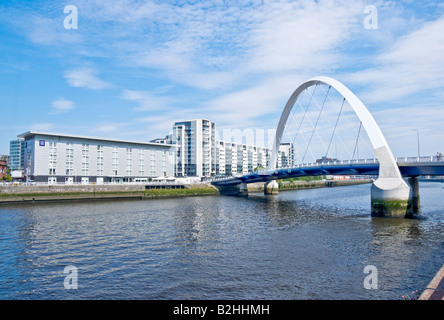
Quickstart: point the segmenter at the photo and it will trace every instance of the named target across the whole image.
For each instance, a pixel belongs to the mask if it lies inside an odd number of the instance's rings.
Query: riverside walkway
[[[444,264],[433,279],[425,289],[421,295],[418,300],[444,300]]]

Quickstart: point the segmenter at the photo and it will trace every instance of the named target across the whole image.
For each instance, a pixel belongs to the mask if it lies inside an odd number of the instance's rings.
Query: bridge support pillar
[[[264,188],[264,194],[267,195],[277,195],[279,192],[279,186],[276,180],[272,180],[265,183]]]
[[[420,205],[420,201],[419,184],[418,177],[411,177],[407,180],[410,185],[412,189],[412,205],[413,213],[418,213]]]
[[[248,195],[248,191],[247,184],[245,183],[239,183],[241,184],[226,186],[217,186],[217,187],[219,190],[221,195],[238,196],[244,196]]]
[[[378,178],[373,184],[371,188],[371,214],[375,217],[390,217],[399,218],[412,217],[413,213],[412,198],[412,188],[401,178]]]
[[[242,196],[248,196],[248,188],[246,183],[240,183],[242,184],[238,185],[239,191],[239,195]]]

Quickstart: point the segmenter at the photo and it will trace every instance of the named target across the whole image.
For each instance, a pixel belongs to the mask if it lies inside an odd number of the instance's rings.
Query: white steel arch
[[[308,88],[320,84],[325,84],[337,90],[348,102],[362,123],[363,128],[365,129],[374,149],[380,164],[379,178],[402,178],[401,174],[398,167],[395,159],[379,127],[373,117],[365,106],[358,97],[354,94],[344,85],[340,82],[330,77],[320,76],[309,80],[297,88],[288,101],[281,116],[277,129],[271,157],[271,169],[275,170],[276,166],[277,156],[283,133],[288,119],[292,109],[301,93]]]

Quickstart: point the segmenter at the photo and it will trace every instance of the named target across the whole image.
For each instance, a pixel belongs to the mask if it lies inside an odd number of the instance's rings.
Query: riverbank
[[[177,197],[218,195],[219,191],[214,186],[203,184],[197,185],[184,185],[183,188],[175,188],[171,187],[162,189],[152,189],[146,190],[144,185],[82,185],[78,186],[56,185],[32,186],[10,186],[0,188],[0,204],[27,203],[65,201],[85,201],[104,200],[147,199]]]
[[[195,196],[216,195],[220,194],[217,188],[209,184],[193,184],[193,185],[173,186],[166,186],[167,188],[150,189],[146,190],[145,185],[61,185],[15,186],[4,186],[0,187],[0,204],[28,203],[66,201],[86,201],[103,200],[148,199]],[[333,187],[370,183],[372,180],[344,180],[342,181],[279,181],[279,191]],[[248,185],[248,193],[264,192],[264,183],[253,183]]]
[[[310,189],[332,187],[336,187],[354,185],[363,184],[367,184],[372,182],[372,180],[333,180],[303,181],[299,181],[279,181],[279,191],[288,191],[304,189]],[[264,191],[264,183],[253,183],[247,185],[248,189],[248,192],[255,193]]]

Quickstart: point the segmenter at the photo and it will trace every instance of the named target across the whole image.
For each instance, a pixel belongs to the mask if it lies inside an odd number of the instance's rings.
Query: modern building
[[[155,178],[174,176],[174,162],[175,146],[163,143],[151,143],[109,139],[30,131],[17,137],[23,139],[24,151],[24,173],[27,179],[39,182],[72,184],[73,183],[112,183],[127,182],[150,181]]]
[[[244,144],[240,144],[232,142],[216,141],[216,176],[230,176],[240,174],[244,175],[261,168],[266,168],[270,167],[270,162],[272,150],[264,147],[253,146]],[[289,167],[294,165],[294,149],[292,144],[282,144],[278,156],[278,167]]]
[[[227,176],[239,174],[246,174],[260,167],[265,168],[270,166],[271,149],[255,146],[231,142],[216,140],[216,124],[206,119],[194,119],[175,123],[171,135],[166,137],[152,140],[159,143],[168,143],[176,146],[175,165],[175,177],[200,177]],[[279,151],[277,167],[286,167],[294,165],[294,148],[292,143],[282,143]]]
[[[262,166],[262,157],[258,157],[259,150],[266,149],[253,146],[231,142],[217,141],[216,156],[217,157],[216,164],[216,176],[229,176],[239,174],[245,174],[254,170],[259,166]]]
[[[205,119],[194,119],[175,123],[173,127],[173,131],[169,142],[177,146],[175,158],[175,176],[180,177],[194,176],[201,177],[210,177],[215,175],[216,167],[216,127],[215,123]]]
[[[293,167],[295,164],[295,151],[293,143],[281,143],[280,148],[279,146],[279,151],[277,163],[277,167]]]
[[[9,166],[10,170],[23,170],[24,166],[24,154],[25,146],[24,139],[20,138],[19,139],[13,140],[10,141],[10,149]]]
[[[255,146],[239,143],[216,140],[216,124],[210,120],[204,119],[194,119],[185,121],[175,122],[172,130],[172,134],[164,138],[160,138],[150,141],[157,143],[175,145],[176,149],[174,160],[174,171],[176,177],[193,177],[206,178],[216,176],[228,176],[240,174],[246,174],[260,168],[266,168],[270,167],[270,161],[272,150],[264,147]],[[293,143],[282,143],[279,149],[277,164],[278,167],[289,167],[295,165],[295,151]]]

